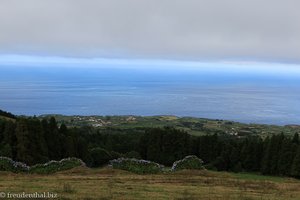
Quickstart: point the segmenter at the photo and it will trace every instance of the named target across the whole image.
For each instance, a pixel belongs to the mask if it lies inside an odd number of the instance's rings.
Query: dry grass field
[[[75,169],[50,175],[39,175],[17,174],[4,172],[0,172],[0,192],[21,193],[48,192],[57,193],[58,199],[66,199],[70,200],[79,199],[85,200],[108,199],[128,200],[141,199],[153,199],[157,200],[164,199],[187,199],[191,200],[195,199],[216,200],[300,200],[300,181],[293,179],[262,176],[247,174],[237,174],[221,172],[204,171],[184,171],[167,174],[145,175],[138,175],[123,171],[108,168],[94,169],[80,168]]]

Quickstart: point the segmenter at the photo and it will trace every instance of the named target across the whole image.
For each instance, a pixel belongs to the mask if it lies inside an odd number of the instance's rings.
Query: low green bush
[[[145,160],[140,160],[132,158],[118,158],[120,159],[115,159],[110,161],[110,165],[114,168],[116,169],[120,169],[128,171],[139,174],[149,174],[158,173],[163,171],[164,166],[157,163]]]
[[[38,164],[31,167],[30,168],[29,172],[32,173],[45,174],[49,174],[74,168],[80,166],[85,166],[85,163],[81,160],[77,158],[68,158],[58,161],[51,161],[44,164]]]
[[[89,167],[100,167],[107,164],[109,161],[109,160],[113,159],[112,155],[106,150],[102,148],[97,148],[99,147],[95,148],[94,148],[89,151],[89,155],[90,159],[87,164],[88,164]]]
[[[186,169],[193,169],[200,170],[204,169],[203,162],[201,159],[196,156],[192,155],[188,156],[187,156],[181,160],[175,161],[171,169],[172,171],[176,171]]]
[[[141,159],[141,156],[138,152],[134,151],[129,151],[131,152],[127,152],[125,155],[126,158],[130,158]]]
[[[16,173],[21,172],[25,172],[29,171],[29,166],[26,165],[26,164],[19,162],[14,161],[10,158],[4,157],[0,157],[0,171],[8,171]]]
[[[120,153],[113,151],[108,152],[110,153],[111,157],[110,161],[111,160],[113,159],[117,159],[123,157],[124,157],[124,155]]]

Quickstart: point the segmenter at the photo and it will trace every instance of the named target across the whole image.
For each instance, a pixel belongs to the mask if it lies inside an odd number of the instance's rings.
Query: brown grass
[[[96,169],[77,168],[68,171],[57,173],[53,175],[38,175],[16,174],[0,172],[0,192],[24,192],[28,193],[37,192],[52,192],[57,193],[60,199],[81,199],[85,200],[108,199],[128,200],[141,199],[153,199],[157,200],[164,199],[191,200],[195,199],[216,200],[300,200],[300,181],[292,179],[282,179],[281,181],[261,180],[253,180],[236,178],[233,174],[207,171],[183,171],[170,174],[146,175],[138,175],[123,171],[106,168]]]

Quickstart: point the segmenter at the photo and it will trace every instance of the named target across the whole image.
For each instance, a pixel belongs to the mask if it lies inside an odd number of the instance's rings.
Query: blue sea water
[[[68,115],[167,115],[188,116],[231,120],[249,123],[262,123],[283,125],[288,124],[300,124],[300,80],[296,77],[291,78],[287,76],[250,74],[241,72],[237,73],[223,71],[179,70],[135,69],[110,68],[66,67],[22,67],[0,66],[0,109],[21,115],[61,114]]]

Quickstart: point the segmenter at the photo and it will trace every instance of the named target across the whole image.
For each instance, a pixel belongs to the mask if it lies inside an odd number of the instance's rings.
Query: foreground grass
[[[106,168],[98,169],[88,169],[80,167],[75,169],[50,175],[37,175],[15,174],[4,172],[0,172],[0,192],[24,192],[28,193],[35,192],[53,192],[58,194],[59,199],[81,199],[85,200],[100,199],[118,199],[122,200],[131,199],[184,199],[233,200],[293,200],[300,199],[300,181],[292,179],[282,178],[267,177],[249,174],[237,174],[206,171],[182,171],[170,174],[145,175],[138,175],[123,171]]]

